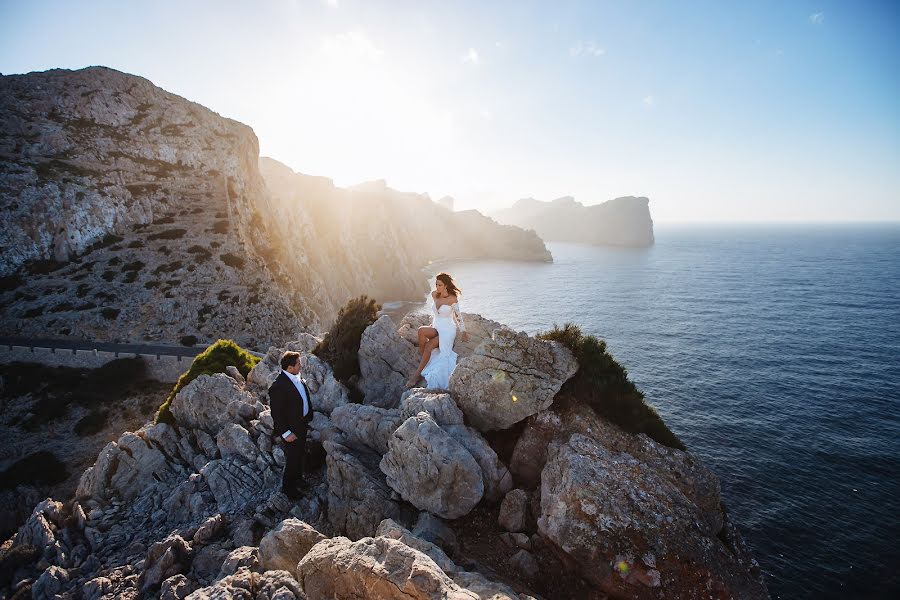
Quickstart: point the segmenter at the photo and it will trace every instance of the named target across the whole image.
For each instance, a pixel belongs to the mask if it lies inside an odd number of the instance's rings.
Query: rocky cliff
[[[544,202],[529,198],[517,201],[512,207],[495,213],[495,218],[500,222],[533,230],[545,241],[571,242],[600,245],[631,246],[641,247],[654,245],[653,225],[649,209],[649,200],[645,197],[621,197],[596,205],[586,206],[576,201],[570,195],[548,202]]]
[[[0,333],[41,337],[71,336],[110,341],[154,340],[172,342],[185,335],[214,340],[223,332],[252,347],[271,339],[288,339],[305,330],[321,331],[350,297],[365,293],[380,300],[420,298],[427,284],[420,270],[429,259],[480,256],[546,260],[550,255],[535,234],[497,224],[479,215],[454,216],[423,196],[402,194],[383,187],[377,190],[337,190],[323,178],[282,177],[274,166],[266,170],[277,193],[271,193],[259,169],[258,141],[250,128],[159,88],[145,79],[98,66],[76,71],[60,70],[0,77],[0,208],[5,216],[0,226]],[[456,244],[423,244],[423,224],[448,223]]]
[[[447,390],[401,390],[402,379],[416,359],[415,332],[423,316],[410,315],[397,327],[384,315],[364,332],[359,351],[365,402],[354,405],[328,365],[309,352],[317,341],[309,335],[285,347],[299,351],[314,410],[307,463],[311,486],[296,503],[277,492],[285,454],[276,439],[265,390],[277,374],[281,348],[273,348],[248,375],[202,375],[181,390],[170,407],[177,425],[147,425],[108,444],[82,476],[74,500],[40,502],[22,527],[0,550],[3,593],[32,593],[34,598],[124,598],[387,599],[666,598],[767,599],[759,569],[721,505],[718,478],[691,454],[662,446],[645,436],[625,433],[583,405],[558,405],[555,395],[580,366],[565,346],[530,337],[475,315],[466,314],[469,341],[456,345],[461,358]]]

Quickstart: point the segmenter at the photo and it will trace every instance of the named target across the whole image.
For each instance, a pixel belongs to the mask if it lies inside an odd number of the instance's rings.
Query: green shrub
[[[220,258],[226,265],[236,269],[242,269],[245,263],[244,259],[235,255],[228,253],[220,255]]]
[[[179,228],[165,230],[158,233],[150,234],[148,237],[149,240],[165,239],[168,240],[179,239],[183,237],[187,232],[187,230]]]
[[[627,371],[606,351],[606,342],[591,335],[584,335],[578,326],[567,322],[562,328],[555,326],[553,330],[539,334],[541,339],[561,342],[573,352],[579,364],[579,370],[573,378],[566,382],[560,392],[561,397],[569,401],[585,402],[598,414],[631,433],[644,433],[658,442],[669,447],[685,450],[683,443],[670,431],[654,408],[646,403],[643,395],[628,378]]]
[[[92,411],[75,423],[73,430],[75,434],[81,437],[94,434],[103,430],[107,423],[108,419],[108,411],[104,410]]]
[[[68,479],[68,473],[65,465],[50,451],[37,451],[17,461],[0,473],[0,490],[11,489],[23,483],[44,483],[52,485]]]
[[[381,307],[373,300],[364,295],[349,301],[339,312],[335,323],[313,351],[315,355],[329,363],[333,368],[335,377],[354,391],[356,386],[351,383],[351,378],[360,374],[358,359],[358,353],[362,334],[366,328],[374,322]]]
[[[225,368],[230,365],[234,366],[246,377],[251,369],[261,360],[240,347],[234,341],[220,339],[199,355],[195,357],[188,371],[181,376],[172,390],[157,412],[154,423],[164,422],[175,425],[175,420],[169,408],[177,393],[197,377],[204,374],[209,375],[225,372]]]

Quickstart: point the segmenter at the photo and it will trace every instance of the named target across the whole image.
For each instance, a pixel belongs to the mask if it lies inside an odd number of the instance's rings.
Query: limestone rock
[[[299,580],[309,597],[342,600],[370,598],[405,600],[441,599],[446,600],[476,600],[479,596],[458,586],[427,555],[410,547],[398,540],[384,537],[364,538],[355,542],[343,537],[338,537],[325,540],[314,546],[298,566]]]
[[[314,545],[327,537],[308,524],[295,518],[291,518],[283,521],[274,529],[267,533],[260,542],[259,549],[259,560],[261,567],[265,570],[286,570],[296,577],[298,563]]]
[[[238,369],[238,368],[232,365],[228,365],[225,370],[226,374],[236,381],[242,387],[247,383],[245,378]]]
[[[415,370],[419,362],[420,355],[416,347],[402,339],[398,334],[395,326],[389,315],[382,315],[362,333],[358,356],[361,374],[360,388],[364,395],[365,404],[385,408],[396,408],[405,389],[405,381]]]
[[[418,508],[448,519],[453,519],[466,514],[480,501],[484,493],[484,484],[481,469],[469,451],[437,425],[428,413],[423,412],[406,420],[394,433],[389,442],[389,450],[380,461],[380,467],[387,477],[387,483],[406,500]]]
[[[578,367],[577,362],[571,352],[560,343],[543,341],[511,330],[505,326],[493,331],[491,342],[486,341],[478,347],[473,355],[459,361],[450,378],[450,391],[471,424],[481,431],[504,429],[550,406],[563,383],[574,375]]]
[[[179,426],[202,430],[215,437],[222,427],[235,422],[238,417],[244,418],[255,404],[254,398],[248,393],[242,390],[241,386],[229,376],[221,373],[213,375],[201,375],[179,391],[169,407]],[[250,418],[257,417],[254,410]]]
[[[255,461],[259,451],[255,443],[252,441],[248,432],[244,427],[235,423],[230,423],[222,427],[217,436],[216,441],[221,457],[236,456],[240,456],[249,463]]]
[[[398,518],[402,511],[400,505],[391,499],[391,490],[378,466],[379,455],[373,452],[367,453],[359,449],[352,450],[334,442],[327,441],[322,444],[326,452],[327,478],[329,490],[328,505],[328,518],[333,527],[353,539],[373,535],[379,523],[386,518]]]
[[[261,572],[264,570],[259,563],[259,549],[251,546],[240,546],[229,553],[222,563],[219,573],[218,579],[232,575],[242,568],[246,568],[254,572]]]
[[[200,525],[192,538],[193,545],[206,544],[218,537],[224,530],[226,525],[226,521],[222,514],[218,513],[210,517]]]
[[[194,590],[195,586],[182,574],[176,574],[163,581],[160,588],[160,600],[183,600]]]
[[[303,600],[307,598],[298,582],[288,572],[279,570],[256,573],[247,568],[242,567],[235,573],[217,581],[212,585],[197,590],[186,597],[190,600],[226,600],[230,599],[253,600]]]
[[[575,433],[564,443],[553,442],[542,475],[540,533],[570,557],[586,579],[610,595],[640,598],[694,598],[699,585],[710,585],[722,595],[752,599],[769,597],[758,574],[747,570],[718,536],[720,530],[701,508],[655,468],[628,453],[611,450],[589,437]]]
[[[410,547],[415,549],[429,556],[446,574],[450,575],[461,570],[446,554],[441,548],[434,544],[418,537],[391,519],[385,519],[378,527],[376,533],[376,537],[385,537],[398,540]]]
[[[501,527],[508,531],[515,532],[521,532],[526,530],[529,497],[528,493],[521,489],[515,489],[506,494],[501,504],[498,520]]]
[[[37,580],[32,587],[32,597],[41,600],[55,598],[66,588],[69,581],[69,575],[67,571],[59,566],[52,565],[47,567]]]
[[[314,355],[308,353],[301,355],[301,376],[309,388],[311,395],[311,400],[314,410],[330,415],[335,408],[349,403],[349,393],[346,387],[335,379],[331,365]]]
[[[437,424],[443,427],[447,425],[463,425],[464,421],[463,413],[458,407],[450,394],[419,388],[414,388],[404,392],[401,398],[399,413],[402,421],[423,411],[428,413]]]
[[[522,549],[511,557],[509,561],[511,566],[525,578],[530,580],[535,578],[540,572],[540,568],[536,560],[532,554],[526,550]]]
[[[161,541],[154,543],[150,548],[145,559],[144,570],[140,576],[138,584],[142,592],[146,592],[160,585],[163,581],[176,574],[183,573],[187,571],[191,558],[192,550],[189,544],[178,535],[172,535]]]
[[[452,574],[453,581],[462,588],[471,593],[474,593],[480,600],[527,600],[529,597],[523,594],[518,594],[511,588],[504,584],[490,580],[480,573],[476,572],[467,572],[461,571],[456,573]]]
[[[412,531],[413,535],[419,538],[432,543],[438,546],[451,555],[455,554],[458,548],[458,544],[456,536],[452,528],[447,525],[442,519],[426,511],[421,511]]]
[[[484,485],[484,498],[493,501],[499,501],[513,486],[513,479],[511,474],[485,439],[476,429],[462,425],[446,425],[441,427],[471,454],[481,468]]]
[[[343,432],[348,444],[363,445],[382,455],[388,451],[388,442],[393,433],[402,421],[398,409],[389,409],[366,405],[354,404],[349,404],[336,408],[331,414],[331,422]]]

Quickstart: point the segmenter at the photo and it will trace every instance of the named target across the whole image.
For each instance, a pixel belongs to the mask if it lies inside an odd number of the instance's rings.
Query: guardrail
[[[49,367],[60,366],[78,368],[97,368],[115,359],[139,357],[146,363],[148,376],[162,382],[175,382],[190,367],[193,357],[189,356],[168,355],[161,353],[122,352],[93,349],[79,349],[24,345],[0,344],[0,363],[24,362],[41,364]],[[196,352],[202,352],[202,348]]]

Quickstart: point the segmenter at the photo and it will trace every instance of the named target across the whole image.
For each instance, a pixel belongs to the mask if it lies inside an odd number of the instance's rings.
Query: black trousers
[[[306,454],[305,449],[307,428],[304,424],[301,431],[292,432],[298,437],[294,442],[284,442],[283,446],[286,460],[282,480],[282,491],[295,490],[299,481],[302,481],[305,464],[305,458]]]

